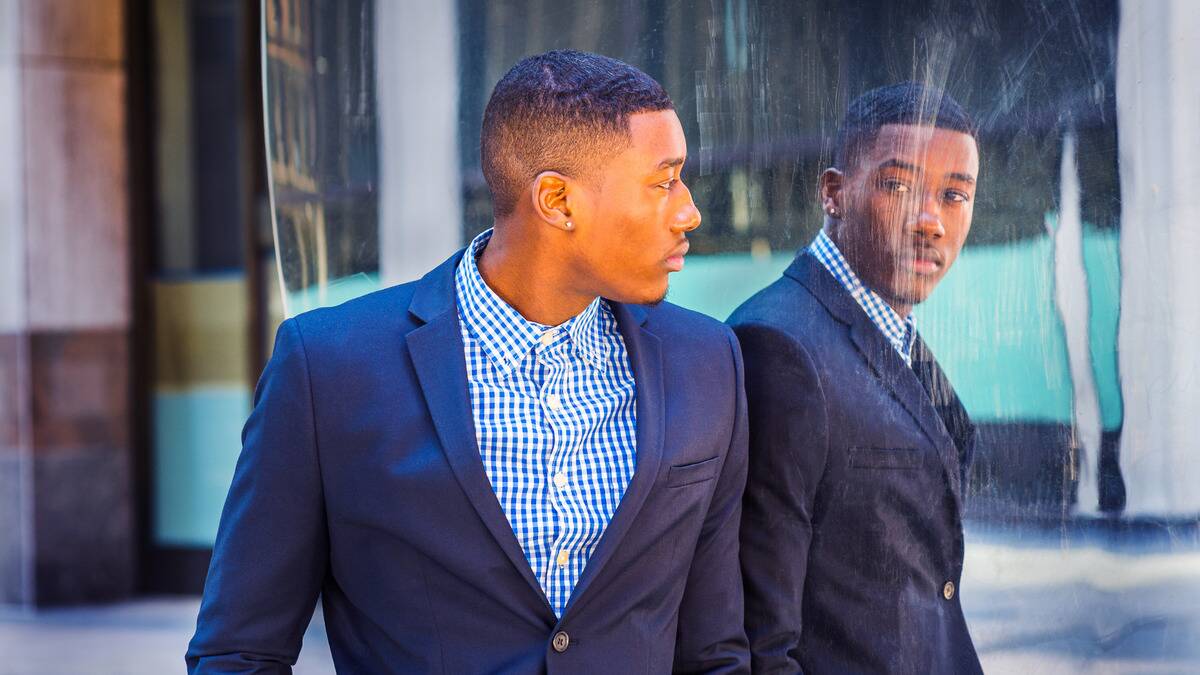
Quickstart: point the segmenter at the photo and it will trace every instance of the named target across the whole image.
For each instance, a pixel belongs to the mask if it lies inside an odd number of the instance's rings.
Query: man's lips
[[[666,258],[665,262],[668,268],[672,271],[678,272],[682,270],[684,265],[684,259],[690,247],[689,242],[684,242],[673,250]]]
[[[915,250],[910,260],[910,266],[915,273],[925,275],[935,274],[944,266],[944,257],[938,250],[931,248],[921,248]]]

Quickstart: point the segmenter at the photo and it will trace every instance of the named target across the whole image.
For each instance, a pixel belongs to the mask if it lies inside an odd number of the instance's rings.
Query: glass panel
[[[816,179],[832,161],[836,130],[850,100],[873,87],[911,79],[945,88],[979,122],[980,182],[970,237],[952,272],[916,313],[916,323],[982,433],[969,487],[963,605],[987,672],[1111,670],[1175,673],[1200,667],[1200,534],[1200,438],[1190,424],[1200,405],[1200,302],[1195,301],[1200,243],[1186,196],[1200,174],[1200,79],[1192,66],[1200,55],[1200,20],[1188,0],[1150,2],[1006,0],[790,0],[634,3],[460,0],[456,3],[266,0],[265,11],[267,126],[282,296],[288,316],[419,276],[493,221],[478,154],[482,113],[494,84],[520,57],[558,47],[596,51],[628,61],[658,79],[672,95],[692,152],[685,178],[704,217],[685,270],[673,277],[669,300],[722,319],[747,298],[776,279],[822,226]]]
[[[375,188],[378,174],[373,46],[373,3],[363,0],[340,2],[299,2],[292,0],[269,0],[264,3],[265,55],[265,109],[273,211],[285,314],[290,315],[319,306],[335,303],[378,288],[378,200]]]

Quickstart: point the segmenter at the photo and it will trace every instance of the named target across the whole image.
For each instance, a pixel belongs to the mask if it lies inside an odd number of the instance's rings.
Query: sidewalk
[[[1112,551],[1085,545],[1064,548],[1022,538],[971,537],[967,546],[966,575],[961,584],[963,605],[985,668],[989,674],[1046,675],[1073,673],[1170,675],[1200,672],[1200,551],[1190,547],[1182,551]],[[184,671],[183,653],[193,630],[199,600],[194,599],[149,599],[105,607],[27,612],[0,609],[0,675],[159,675]],[[334,673],[319,609],[304,639],[304,648],[295,670],[298,675],[321,675]]]
[[[199,598],[158,598],[98,607],[47,610],[35,613],[0,607],[0,675],[160,675],[185,672],[184,653],[194,630]],[[329,675],[335,673],[319,608],[305,636],[302,653],[294,672],[298,675]]]

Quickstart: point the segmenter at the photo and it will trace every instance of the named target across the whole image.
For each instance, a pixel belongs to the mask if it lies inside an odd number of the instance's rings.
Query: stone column
[[[0,460],[0,602],[39,606],[118,598],[132,592],[135,554],[129,407],[130,264],[124,4],[121,0],[0,0],[0,269]]]
[[[1122,2],[1118,43],[1117,100],[1122,203],[1121,232],[1122,289],[1119,346],[1122,394],[1126,405],[1120,459],[1127,486],[1126,515],[1193,517],[1200,513],[1200,353],[1200,263],[1200,212],[1195,191],[1200,180],[1200,72],[1196,67],[1200,54],[1200,17],[1192,0],[1130,0]]]

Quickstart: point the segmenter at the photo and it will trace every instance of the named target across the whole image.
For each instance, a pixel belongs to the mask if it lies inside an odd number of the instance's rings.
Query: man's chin
[[[648,290],[635,293],[631,293],[623,294],[619,297],[613,296],[606,296],[609,300],[613,300],[624,304],[654,306],[658,305],[665,301],[668,295],[669,287],[664,287],[660,290]]]

